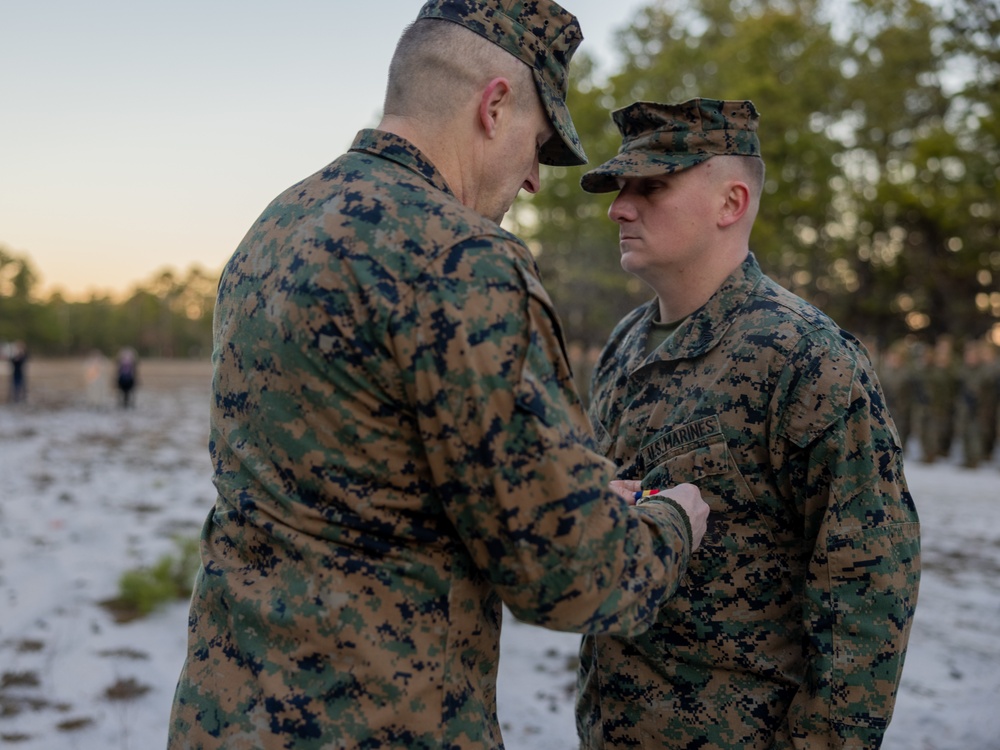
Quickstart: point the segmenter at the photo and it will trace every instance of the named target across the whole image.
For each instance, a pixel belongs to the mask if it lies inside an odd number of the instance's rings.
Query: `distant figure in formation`
[[[954,432],[954,418],[956,402],[958,395],[958,370],[953,359],[953,339],[949,336],[941,336],[924,353],[923,367],[920,373],[918,400],[920,407],[920,435],[922,451],[921,461],[925,463],[932,463],[939,459],[947,459],[951,451]]]
[[[961,442],[963,467],[973,469],[989,459],[992,454],[986,452],[991,422],[995,424],[995,412],[991,412],[990,399],[995,398],[993,376],[989,366],[984,344],[978,340],[969,340],[964,345],[962,363],[958,375],[956,409],[956,430]]]
[[[900,438],[900,446],[905,450],[914,431],[914,416],[919,385],[918,379],[906,342],[900,342],[887,350],[878,372],[878,376],[886,398],[886,402]]]
[[[911,437],[924,463],[955,458],[966,468],[974,468],[993,462],[1000,420],[1000,364],[997,360],[997,346],[987,338],[961,339],[960,346],[952,334],[943,334],[930,341],[899,340],[890,345],[880,363],[879,378],[903,446],[908,445]]]
[[[137,356],[133,349],[127,347],[120,351],[118,359],[117,386],[121,395],[121,408],[130,408],[133,404],[132,393],[137,383]]]
[[[26,362],[28,358],[27,350],[23,341],[16,341],[12,346],[9,355],[11,366],[10,403],[16,403],[25,401],[27,392],[26,377]]]
[[[984,361],[984,365],[990,374],[989,387],[986,391],[981,416],[983,427],[983,444],[985,460],[991,460],[996,447],[998,427],[1000,427],[1000,359],[997,355],[996,347],[992,343],[982,342],[981,354]]]

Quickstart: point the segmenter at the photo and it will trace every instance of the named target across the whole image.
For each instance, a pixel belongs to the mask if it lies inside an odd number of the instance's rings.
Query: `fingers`
[[[660,491],[660,495],[669,497],[679,504],[687,514],[691,525],[693,540],[692,550],[698,548],[707,529],[707,521],[709,514],[709,505],[702,499],[700,490],[694,484],[682,484]]]
[[[692,551],[699,547],[707,529],[707,521],[710,509],[708,504],[702,499],[700,490],[694,485],[689,483],[683,483],[670,488],[659,490],[653,490],[656,494],[670,498],[679,504],[688,516],[692,531]],[[637,492],[641,492],[641,480],[612,480],[610,485],[613,490],[630,504],[635,504]]]
[[[641,490],[641,482],[638,480],[612,480],[609,487],[630,504],[634,504],[635,500],[635,492]]]

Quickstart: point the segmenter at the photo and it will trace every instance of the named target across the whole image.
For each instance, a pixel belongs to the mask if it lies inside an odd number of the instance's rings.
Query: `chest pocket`
[[[697,486],[711,509],[707,530],[701,545],[691,558],[687,587],[702,590],[697,601],[716,612],[729,611],[740,601],[769,599],[787,584],[789,571],[783,555],[779,554],[769,524],[731,454],[717,417],[713,416],[696,422],[658,432],[645,441],[641,450],[645,476],[642,483],[644,488],[667,487],[686,482]]]

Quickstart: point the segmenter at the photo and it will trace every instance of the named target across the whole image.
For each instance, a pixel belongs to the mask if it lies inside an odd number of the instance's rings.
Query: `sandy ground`
[[[142,361],[135,409],[119,409],[106,376],[103,387],[87,389],[83,361],[30,362],[28,403],[14,407],[0,403],[0,747],[16,750],[148,750],[164,746],[172,691],[184,653],[187,604],[179,600],[143,618],[122,622],[103,604],[116,595],[119,577],[127,570],[150,565],[176,549],[175,538],[195,536],[214,498],[207,444],[208,363]],[[907,474],[923,523],[924,572],[918,608],[895,716],[883,746],[887,750],[1000,750],[1000,469],[1000,460],[977,470],[963,470],[953,461],[927,466],[911,461]],[[502,642],[499,707],[508,750],[573,750],[576,746],[573,719],[573,671],[578,637],[546,631],[507,619]],[[6,395],[6,382],[0,379],[0,396]]]

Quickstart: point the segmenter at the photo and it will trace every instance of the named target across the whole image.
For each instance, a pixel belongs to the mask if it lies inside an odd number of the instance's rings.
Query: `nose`
[[[635,219],[635,208],[633,203],[624,190],[621,190],[609,208],[608,215],[611,220],[617,223],[627,222]]]

